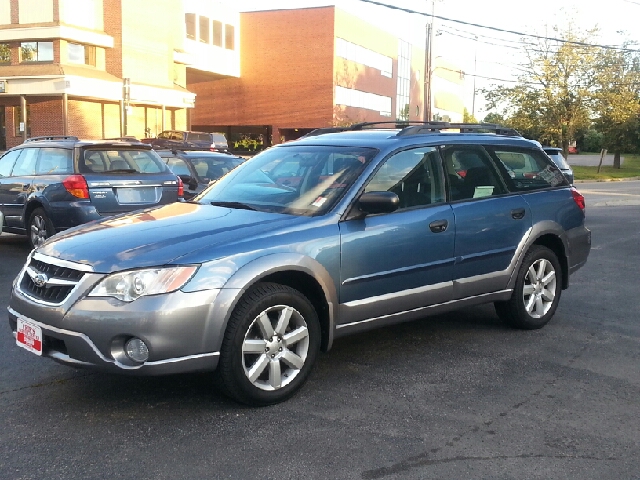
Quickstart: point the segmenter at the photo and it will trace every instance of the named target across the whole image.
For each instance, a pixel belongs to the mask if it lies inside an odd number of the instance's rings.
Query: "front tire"
[[[239,402],[255,406],[269,405],[283,401],[295,394],[307,379],[316,360],[320,347],[320,327],[317,314],[308,299],[294,288],[274,283],[259,283],[249,289],[239,302],[232,314],[226,330],[221,350],[218,372],[225,393]]]
[[[55,234],[54,226],[47,216],[43,208],[36,208],[30,215],[27,226],[27,233],[31,247],[34,249],[41,245],[50,237]]]
[[[495,308],[498,316],[508,324],[515,328],[532,330],[541,328],[548,323],[556,311],[562,291],[562,273],[558,259],[555,253],[548,248],[540,245],[534,245],[527,253],[520,268],[513,293],[510,300],[503,302],[495,302]]]

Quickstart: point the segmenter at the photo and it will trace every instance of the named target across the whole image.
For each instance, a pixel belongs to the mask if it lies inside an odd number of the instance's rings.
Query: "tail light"
[[[178,183],[178,198],[183,198],[184,196],[184,185],[182,180],[178,175],[177,179]]]
[[[85,178],[81,175],[72,175],[65,178],[62,183],[66,190],[72,195],[78,198],[84,199],[88,199],[89,195],[88,186]]]
[[[572,187],[571,190],[572,195],[575,202],[578,206],[583,212],[584,213],[586,205],[585,199],[583,195],[574,187]]]
[[[214,144],[213,142],[210,146],[210,151],[215,151],[217,150],[215,142]]]

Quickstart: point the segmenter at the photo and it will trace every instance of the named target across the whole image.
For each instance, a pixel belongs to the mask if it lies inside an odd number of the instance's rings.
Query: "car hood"
[[[221,251],[213,252],[216,247],[223,245],[227,246],[250,241],[272,234],[280,228],[288,228],[309,220],[310,218],[181,202],[164,206],[111,217],[62,232],[51,239],[38,249],[39,253],[70,261],[91,265],[97,273],[107,273],[129,269],[170,264],[175,260],[197,250],[206,249],[212,251],[209,261],[222,256]]]

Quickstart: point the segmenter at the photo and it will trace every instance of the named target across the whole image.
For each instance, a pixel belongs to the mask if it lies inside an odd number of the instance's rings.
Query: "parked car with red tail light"
[[[55,233],[90,221],[143,208],[176,202],[181,194],[182,182],[170,170],[150,146],[136,141],[120,140],[80,140],[76,137],[66,136],[33,137],[24,143],[7,151],[0,159],[0,231],[28,235],[31,244],[34,249]]]

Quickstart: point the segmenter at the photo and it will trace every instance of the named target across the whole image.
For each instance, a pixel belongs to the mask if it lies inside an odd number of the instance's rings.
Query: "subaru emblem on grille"
[[[37,287],[42,287],[46,285],[48,281],[48,277],[44,274],[42,273],[38,273],[32,279],[34,283]]]

